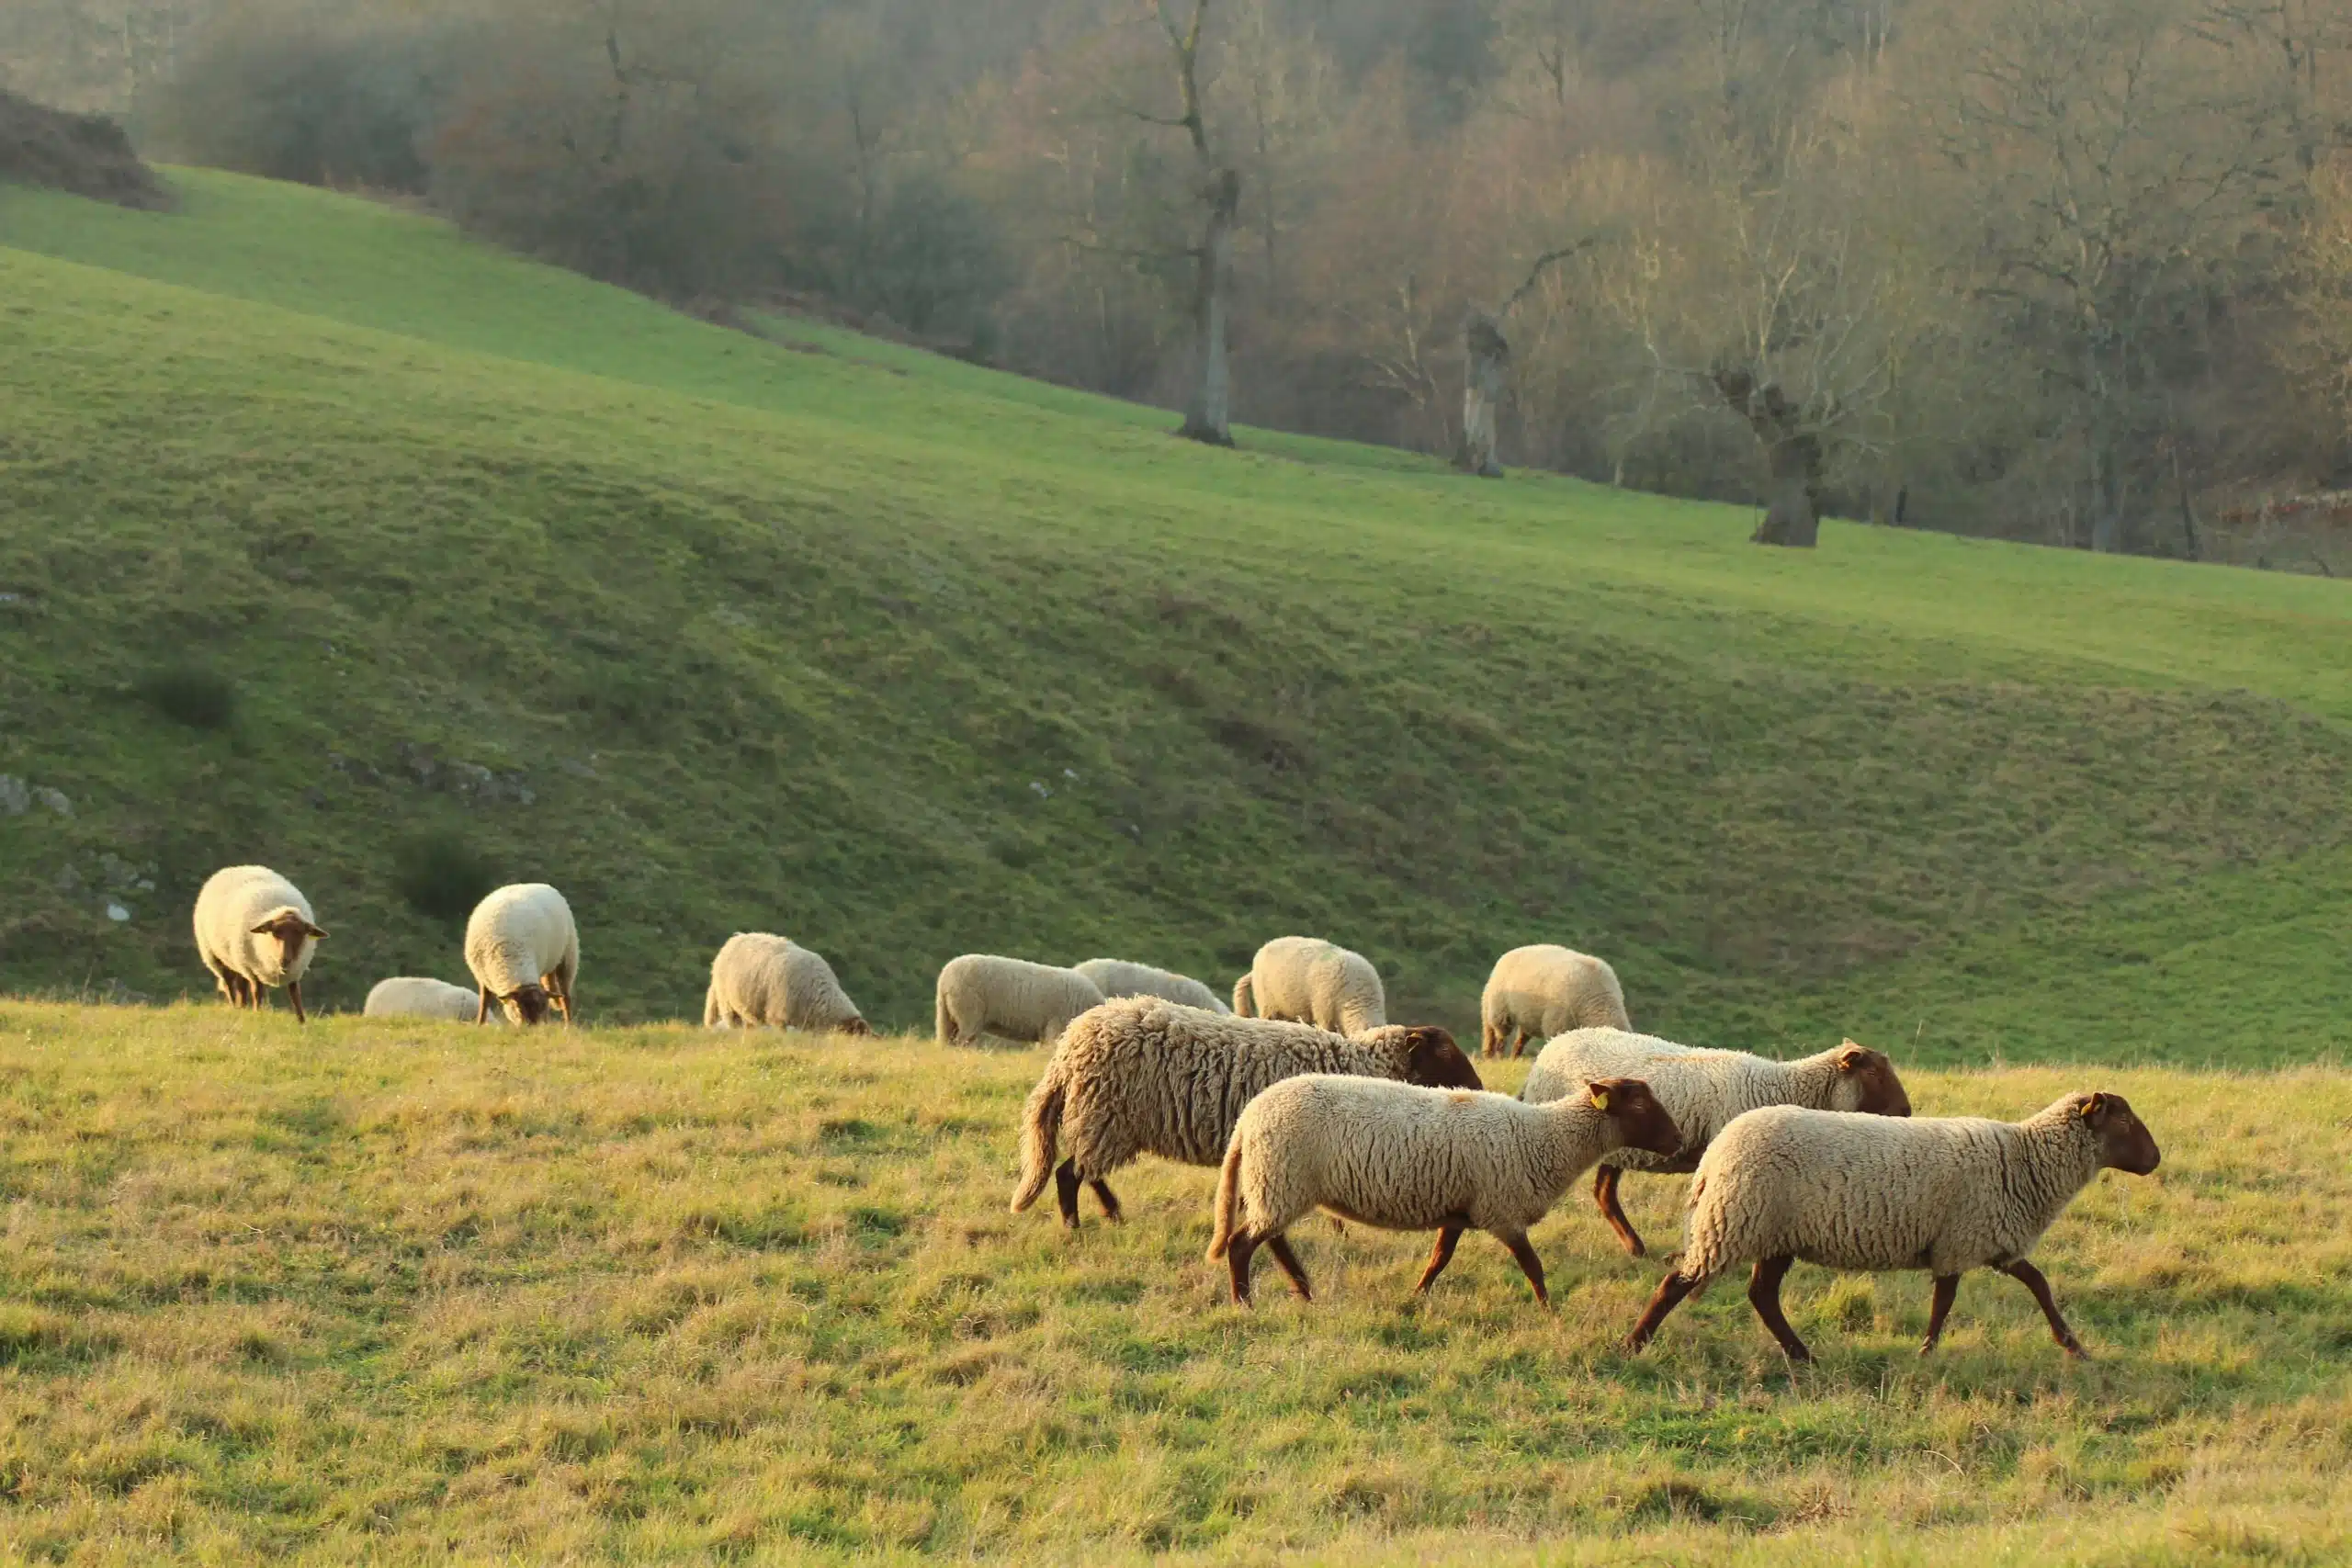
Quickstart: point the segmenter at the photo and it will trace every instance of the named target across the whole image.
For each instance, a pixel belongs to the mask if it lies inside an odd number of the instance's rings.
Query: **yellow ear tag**
[[[1597,1111],[1606,1112],[1609,1108],[1609,1095],[1605,1090],[1594,1089],[1589,1094],[1590,1104]]]

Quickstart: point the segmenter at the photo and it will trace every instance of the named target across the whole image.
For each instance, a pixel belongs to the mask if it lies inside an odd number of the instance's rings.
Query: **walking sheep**
[[[1478,1074],[1446,1030],[1435,1027],[1383,1026],[1351,1038],[1295,1023],[1233,1018],[1150,998],[1130,998],[1102,1005],[1075,1021],[1026,1103],[1023,1117],[1022,1179],[1010,1205],[1015,1213],[1031,1207],[1053,1174],[1063,1224],[1077,1227],[1079,1186],[1091,1185],[1109,1219],[1121,1218],[1120,1203],[1104,1179],[1145,1152],[1194,1166],[1213,1166],[1223,1158],[1233,1126],[1253,1097],[1275,1082],[1304,1073],[1340,1073],[1449,1087],[1480,1088]],[[1057,1141],[1067,1129],[1070,1156],[1054,1169]]]
[[[1527,1235],[1580,1173],[1609,1149],[1628,1145],[1670,1156],[1680,1144],[1677,1127],[1645,1085],[1630,1078],[1603,1078],[1545,1106],[1531,1106],[1505,1095],[1430,1089],[1362,1078],[1316,1075],[1279,1082],[1250,1101],[1235,1126],[1224,1160],[1216,1202],[1216,1232],[1207,1256],[1227,1259],[1234,1302],[1249,1305],[1250,1256],[1261,1244],[1272,1251],[1300,1298],[1312,1300],[1309,1284],[1283,1233],[1314,1208],[1385,1229],[1439,1231],[1437,1241],[1414,1292],[1422,1293],[1449,1262],[1464,1229],[1484,1229],[1509,1247],[1544,1308],[1550,1306],[1543,1267]]]
[[[1306,1022],[1336,1032],[1352,1034],[1385,1023],[1385,993],[1376,968],[1362,955],[1317,938],[1289,936],[1270,940],[1257,951],[1250,972],[1236,981],[1232,1008],[1237,1015]]]
[[[1687,1175],[1717,1133],[1736,1117],[1760,1107],[1780,1104],[1897,1117],[1910,1115],[1910,1100],[1886,1055],[1847,1040],[1837,1049],[1784,1064],[1740,1052],[1693,1048],[1615,1029],[1582,1029],[1554,1038],[1541,1051],[1521,1090],[1521,1100],[1537,1104],[1575,1092],[1585,1082],[1605,1076],[1636,1077],[1648,1083],[1684,1135],[1682,1150],[1668,1161],[1628,1147],[1606,1156],[1596,1169],[1593,1194],[1598,1208],[1630,1256],[1644,1257],[1645,1245],[1622,1209],[1617,1189],[1624,1168]]]
[[[468,1022],[478,1021],[477,995],[472,989],[424,976],[394,976],[378,982],[368,994],[363,1009],[363,1016],[435,1019]]]
[[[525,1025],[542,1022],[552,1005],[569,1026],[573,1019],[574,986],[579,962],[577,931],[571,910],[560,891],[544,883],[502,886],[483,898],[469,918],[463,953],[479,988],[476,1021],[486,1021],[493,998],[512,1021]]]
[[[769,1026],[866,1036],[874,1032],[840,985],[830,964],[818,953],[781,937],[761,932],[739,932],[732,934],[713,960],[704,1014],[705,1027]]]
[[[1075,970],[996,955],[967,954],[951,960],[941,971],[936,983],[935,1024],[940,1044],[975,1043],[983,1033],[1018,1042],[1055,1043],[1070,1021],[1105,999],[1093,982]]]
[[[202,886],[193,909],[193,930],[199,956],[233,1008],[265,1009],[268,988],[285,987],[299,1022],[308,1021],[300,987],[320,940],[329,933],[315,924],[312,908],[303,894],[283,876],[262,865],[244,865],[220,869]]]
[[[1230,1011],[1225,1000],[1204,984],[1189,976],[1137,963],[1108,958],[1089,959],[1074,967],[1096,985],[1106,1000],[1133,997],[1153,997],[1220,1013]]]
[[[1642,1349],[1674,1306],[1738,1262],[1754,1262],[1747,1298],[1791,1359],[1807,1362],[1812,1355],[1784,1317],[1778,1299],[1781,1280],[1795,1258],[1850,1271],[1927,1270],[1935,1281],[1923,1356],[1936,1348],[1962,1271],[1987,1265],[2011,1275],[2031,1291],[2059,1347],[2073,1358],[2086,1355],[2028,1255],[2067,1202],[2104,1168],[2148,1175],[2162,1157],[2154,1138],[2120,1095],[2078,1092],[2064,1096],[2033,1118],[2017,1124],[1976,1118],[1889,1120],[1776,1106],[1741,1115],[1719,1134],[1699,1165],[1678,1267],[1664,1279],[1628,1341],[1629,1350]]]
[[[1601,1027],[1631,1030],[1621,985],[1611,966],[1602,960],[1558,945],[1540,944],[1514,948],[1497,960],[1482,997],[1482,1055],[1496,1056],[1508,1045],[1512,1057],[1520,1055],[1530,1035],[1540,1042],[1573,1030]]]

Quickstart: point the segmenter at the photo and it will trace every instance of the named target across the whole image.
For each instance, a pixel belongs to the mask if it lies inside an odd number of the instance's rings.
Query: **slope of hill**
[[[198,988],[184,910],[213,864],[261,858],[296,876],[334,931],[313,987],[340,1006],[393,970],[456,973],[454,931],[399,891],[418,841],[466,846],[496,871],[559,881],[582,910],[590,1010],[616,1019],[691,1011],[709,951],[733,928],[772,926],[824,949],[872,1014],[917,1021],[938,962],[972,947],[1069,960],[1114,951],[1228,978],[1264,935],[1310,929],[1370,952],[1403,1008],[1466,1021],[1492,955],[1523,940],[1567,940],[1616,959],[1641,1025],[1772,1046],[1852,1033],[1944,1061],[2063,1056],[2241,1063],[2338,1053],[2352,1036],[2341,932],[2352,909],[2352,589],[2334,583],[1833,525],[1811,556],[1747,547],[1747,515],[1535,477],[1474,485],[1408,455],[1252,433],[1238,455],[1170,440],[1163,416],[791,322],[732,333],[469,243],[431,220],[308,190],[185,173],[175,216],[0,191],[0,987],[167,995]],[[234,679],[232,721],[192,728],[137,694],[189,665]]]

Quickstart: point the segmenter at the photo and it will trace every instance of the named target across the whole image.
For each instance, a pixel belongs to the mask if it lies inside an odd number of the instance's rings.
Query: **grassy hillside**
[[[385,972],[458,973],[454,929],[402,897],[403,854],[419,837],[466,843],[501,874],[558,881],[582,916],[585,1001],[608,1020],[687,1013],[717,941],[747,925],[786,931],[826,952],[871,1014],[913,1023],[941,960],[976,947],[1064,961],[1122,953],[1227,980],[1262,937],[1305,929],[1361,947],[1382,964],[1399,1010],[1465,1022],[1496,952],[1556,939],[1611,956],[1644,1027],[1767,1046],[1865,1038],[1934,1062],[2049,1058],[2251,1063],[2337,1055],[2351,1040],[2352,590],[2342,584],[1832,525],[1812,556],[1747,547],[1747,514],[1532,477],[1475,485],[1405,455],[1253,433],[1238,455],[1173,442],[1161,416],[789,322],[734,333],[480,248],[429,220],[316,192],[187,174],[185,211],[159,217],[0,190],[0,771],[70,804],[0,812],[0,987],[166,997],[198,987],[184,910],[213,865],[260,858],[295,876],[334,931],[311,988],[345,1007]],[[137,694],[192,664],[234,679],[234,722],[190,728]]]
[[[1027,1562],[1179,1561],[1487,1563],[2320,1563],[2352,1553],[2352,1244],[2336,1220],[2352,1201],[2352,1081],[2335,1071],[2226,1077],[2165,1070],[1913,1074],[1920,1111],[2020,1114],[2091,1084],[2127,1092],[2165,1148],[2155,1177],[2102,1176],[2056,1224],[2038,1256],[2096,1361],[2065,1364],[2023,1290],[1993,1274],[1968,1277],[1942,1348],[1922,1361],[1926,1280],[1792,1275],[1789,1310],[1822,1359],[1792,1373],[1732,1283],[1679,1313],[1640,1360],[1616,1352],[1657,1272],[1623,1258],[1579,1196],[1535,1232],[1560,1314],[1542,1315],[1503,1249],[1474,1235],[1427,1301],[1408,1303],[1427,1238],[1302,1225],[1297,1244],[1323,1299],[1303,1308],[1268,1280],[1253,1314],[1221,1305],[1221,1267],[1203,1260],[1211,1174],[1145,1161],[1119,1179],[1130,1223],[1064,1239],[1049,1213],[1006,1213],[1012,1122],[1043,1055],[656,1028],[509,1034],[342,1019],[299,1032],[289,1018],[0,1003],[0,1555],[13,1561],[741,1561],[969,1555]],[[1625,1189],[1642,1224],[1664,1232],[1680,1182],[1634,1178]]]

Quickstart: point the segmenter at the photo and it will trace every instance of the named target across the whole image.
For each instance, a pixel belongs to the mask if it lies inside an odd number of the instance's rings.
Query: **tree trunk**
[[[1824,454],[1819,434],[1806,427],[1801,408],[1788,401],[1777,383],[1758,387],[1746,370],[1725,369],[1716,371],[1712,379],[1727,405],[1747,421],[1764,447],[1768,463],[1768,512],[1751,537],[1758,544],[1812,548],[1817,544],[1819,490]]]
[[[1455,466],[1478,477],[1501,478],[1504,472],[1497,453],[1497,419],[1510,353],[1509,344],[1498,321],[1483,311],[1472,311],[1465,323],[1464,339],[1467,364],[1461,438],[1454,457]]]
[[[1194,330],[1198,380],[1179,434],[1188,438],[1226,447],[1233,445],[1229,428],[1229,376],[1227,348],[1227,321],[1233,263],[1233,235],[1241,193],[1239,172],[1227,166],[1211,176],[1205,231],[1198,253]]]

